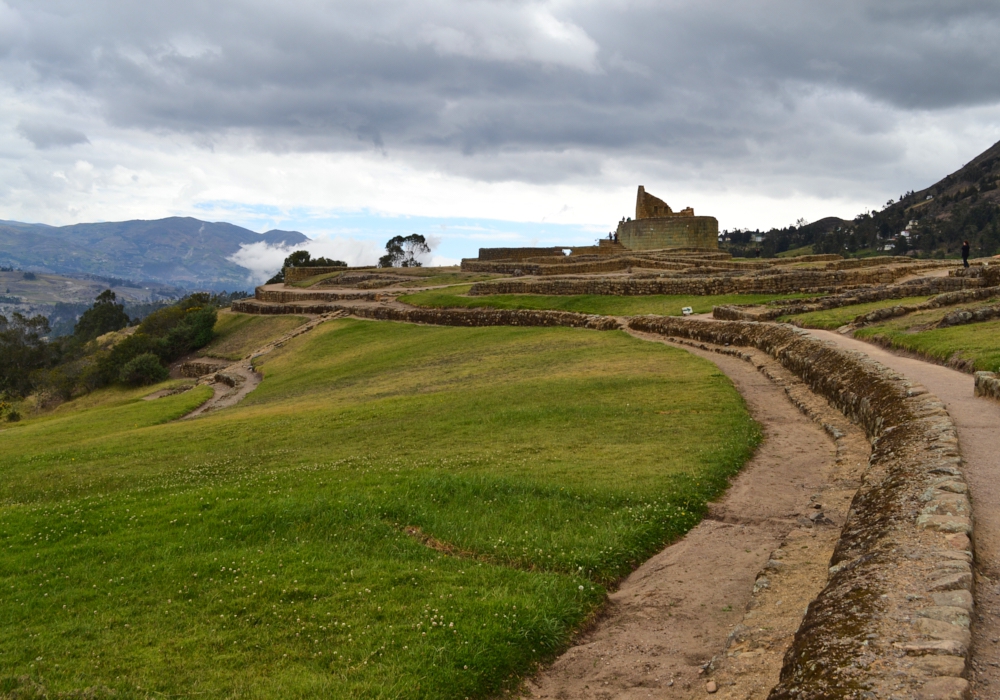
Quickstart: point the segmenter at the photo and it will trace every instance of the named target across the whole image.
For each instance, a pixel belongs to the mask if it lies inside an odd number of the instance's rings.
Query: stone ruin
[[[718,249],[718,222],[716,218],[708,216],[696,216],[693,209],[689,207],[675,213],[666,202],[646,192],[640,184],[637,194],[635,219],[624,220],[619,223],[616,235],[618,242],[627,249],[637,251],[654,250],[678,247],[694,247],[710,249]]]

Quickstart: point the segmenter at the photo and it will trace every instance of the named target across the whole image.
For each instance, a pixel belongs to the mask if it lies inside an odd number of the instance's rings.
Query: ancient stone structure
[[[696,216],[690,207],[675,213],[667,203],[650,194],[646,193],[643,186],[638,186],[635,220],[620,221],[617,231],[617,240],[623,246],[631,250],[653,250],[684,246],[718,249],[718,221],[714,217]]]

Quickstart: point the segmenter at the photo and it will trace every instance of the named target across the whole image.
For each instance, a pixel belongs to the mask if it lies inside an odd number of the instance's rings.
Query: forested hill
[[[67,274],[85,273],[164,283],[188,288],[223,289],[243,289],[250,286],[248,271],[227,259],[243,245],[258,242],[293,245],[309,240],[300,232],[274,230],[260,234],[232,224],[204,222],[194,218],[171,217],[165,219],[83,224],[60,227],[0,220],[0,266]]]
[[[1000,254],[1000,141],[960,169],[927,188],[906,193],[897,200],[890,200],[882,210],[860,214],[851,222],[830,217],[810,224],[765,232],[753,231],[724,232],[723,245],[735,254],[755,254],[758,250],[765,256],[811,246],[806,252],[852,254],[881,253],[918,255],[924,258],[958,254],[964,239],[970,241],[974,257]]]

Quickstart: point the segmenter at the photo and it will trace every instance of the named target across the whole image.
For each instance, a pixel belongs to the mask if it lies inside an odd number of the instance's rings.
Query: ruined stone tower
[[[689,207],[675,213],[666,202],[646,192],[640,184],[637,194],[635,219],[619,223],[617,233],[619,243],[632,250],[649,250],[678,247],[718,248],[718,221],[714,217],[704,216],[695,216],[693,209]]]

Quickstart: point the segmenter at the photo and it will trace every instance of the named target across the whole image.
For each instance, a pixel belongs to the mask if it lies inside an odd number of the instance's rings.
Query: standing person
[[[963,262],[963,266],[968,269],[969,265],[968,260],[970,252],[970,245],[968,240],[964,240],[961,251]]]

